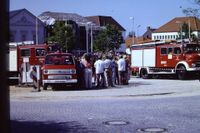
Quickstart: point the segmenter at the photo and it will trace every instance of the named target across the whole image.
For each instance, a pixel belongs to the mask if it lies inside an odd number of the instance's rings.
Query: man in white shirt
[[[104,70],[105,68],[103,60],[102,61],[102,56],[99,56],[97,62],[96,60],[94,64],[95,70],[97,83],[97,87],[101,87],[99,86],[103,87],[102,86],[104,87],[105,85],[105,81]]]
[[[121,54],[119,57],[120,58],[117,62],[118,66],[119,78],[119,84],[123,85],[125,80],[125,74],[126,68],[126,64],[125,60]]]

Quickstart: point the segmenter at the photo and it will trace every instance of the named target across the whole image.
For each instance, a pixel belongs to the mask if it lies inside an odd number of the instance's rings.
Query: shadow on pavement
[[[92,129],[87,129],[89,128],[85,127],[77,122],[74,121],[70,122],[61,122],[57,123],[53,122],[45,122],[27,121],[19,121],[11,120],[11,133],[98,133],[98,132]]]

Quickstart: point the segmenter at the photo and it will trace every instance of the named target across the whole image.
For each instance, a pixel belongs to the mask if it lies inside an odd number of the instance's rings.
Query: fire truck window
[[[45,60],[45,64],[51,65],[55,65],[53,64],[58,65],[73,65],[74,63],[72,56],[67,56],[69,55],[65,56],[67,55],[50,55],[46,57]]]
[[[45,56],[46,52],[45,49],[36,49],[36,56]]]
[[[45,64],[53,64],[53,57],[51,56],[47,56],[45,60]]]
[[[173,48],[168,48],[168,54],[172,54],[173,52]]]
[[[175,47],[174,50],[174,54],[181,54],[181,49],[179,47]]]
[[[25,57],[30,56],[30,49],[21,49],[21,57]]]
[[[167,54],[167,48],[161,48],[161,55]]]
[[[67,56],[65,57],[64,58],[64,64],[71,65],[73,64],[73,60],[71,56]]]

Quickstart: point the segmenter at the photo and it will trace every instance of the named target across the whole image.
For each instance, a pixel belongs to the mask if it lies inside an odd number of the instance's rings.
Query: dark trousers
[[[98,73],[100,74],[96,74],[97,86],[97,87],[101,86],[102,87],[103,86],[104,88],[105,84],[105,78],[104,73]]]
[[[124,85],[125,83],[126,78],[125,75],[126,75],[125,72],[126,71],[119,71],[119,83],[120,85]]]

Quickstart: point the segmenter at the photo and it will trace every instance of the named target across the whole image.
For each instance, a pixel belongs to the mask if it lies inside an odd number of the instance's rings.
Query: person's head
[[[102,54],[99,54],[97,58],[100,59],[102,59]]]
[[[123,58],[123,55],[120,54],[119,57],[120,59]]]

